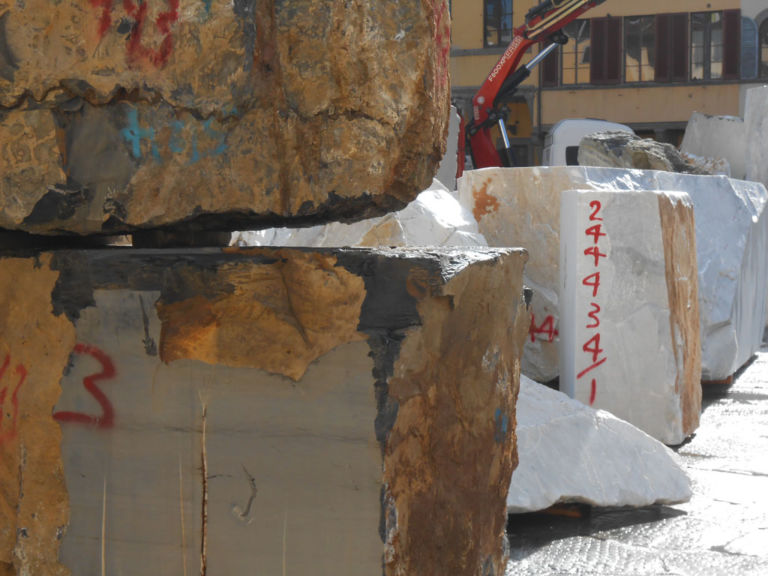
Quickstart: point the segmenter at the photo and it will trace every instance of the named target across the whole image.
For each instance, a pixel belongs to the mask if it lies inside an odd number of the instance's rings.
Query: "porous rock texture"
[[[519,249],[433,250],[256,249],[66,251],[0,259],[1,354],[10,359],[2,384],[27,376],[17,393],[6,393],[0,450],[7,465],[0,470],[2,529],[0,563],[19,574],[145,574],[148,568],[162,567],[163,572],[248,573],[257,565],[267,574],[502,575],[505,571],[505,498],[516,459],[515,404],[519,383],[519,357],[529,320],[521,288],[526,253]]]
[[[449,109],[449,20],[446,0],[406,0],[395,3],[330,0],[225,0],[65,1],[28,0],[24,2],[0,2],[0,227],[44,234],[89,234],[178,225],[239,229],[280,224],[359,219],[402,207],[430,184],[444,151]]]
[[[579,144],[578,163],[582,166],[597,166],[618,168],[660,170],[675,172],[697,174],[710,174],[707,168],[699,165],[697,161],[682,154],[671,144],[659,142],[652,139],[643,139],[631,133],[620,131],[605,131],[584,137]]]

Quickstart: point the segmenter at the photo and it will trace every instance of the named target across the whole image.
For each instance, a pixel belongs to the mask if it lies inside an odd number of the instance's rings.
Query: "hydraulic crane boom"
[[[528,12],[523,25],[513,31],[513,39],[473,99],[473,117],[466,128],[466,144],[469,148],[475,168],[512,165],[511,152],[505,125],[505,111],[498,105],[516,90],[517,86],[529,76],[532,69],[559,44],[564,44],[567,40],[561,29],[586,11],[604,2],[606,0],[545,0]],[[518,67],[523,55],[530,46],[548,40],[553,41],[524,67]],[[504,143],[501,154],[494,144],[490,131],[495,124],[499,126]]]

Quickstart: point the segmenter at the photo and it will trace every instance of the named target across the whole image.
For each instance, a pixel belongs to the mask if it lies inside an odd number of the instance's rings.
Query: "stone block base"
[[[527,255],[521,250],[436,251],[255,249],[159,250],[65,250],[0,258],[0,456],[0,574],[142,574],[162,567],[162,573],[263,574],[503,575],[504,569],[505,497],[516,458],[514,429],[520,352],[529,320],[522,296],[522,270]]]

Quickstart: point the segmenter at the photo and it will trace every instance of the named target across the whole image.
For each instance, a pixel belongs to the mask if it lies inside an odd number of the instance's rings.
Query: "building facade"
[[[629,125],[641,136],[678,144],[693,111],[714,115],[741,115],[746,88],[768,82],[768,3],[764,0],[709,0],[703,3],[686,0],[607,0],[564,28],[569,40],[545,60],[509,101],[509,136],[520,164],[538,164],[543,138],[557,121],[568,118],[597,118]],[[522,25],[530,8],[539,4],[539,0],[451,0],[452,36],[451,67],[454,104],[470,119],[472,98],[512,38],[512,30]],[[539,48],[533,48],[523,61],[530,59]]]

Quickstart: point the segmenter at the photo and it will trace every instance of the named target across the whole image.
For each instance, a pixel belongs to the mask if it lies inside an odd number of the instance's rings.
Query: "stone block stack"
[[[521,283],[526,254],[522,249],[431,250],[254,248],[98,248],[99,235],[168,233],[177,235],[355,220],[401,208],[431,183],[444,148],[448,117],[449,17],[445,0],[408,0],[395,4],[330,0],[207,0],[52,2],[29,0],[0,6],[0,538],[0,574],[145,574],[148,569],[185,573],[503,575],[505,499],[515,461],[515,411],[522,344],[530,321]]]

